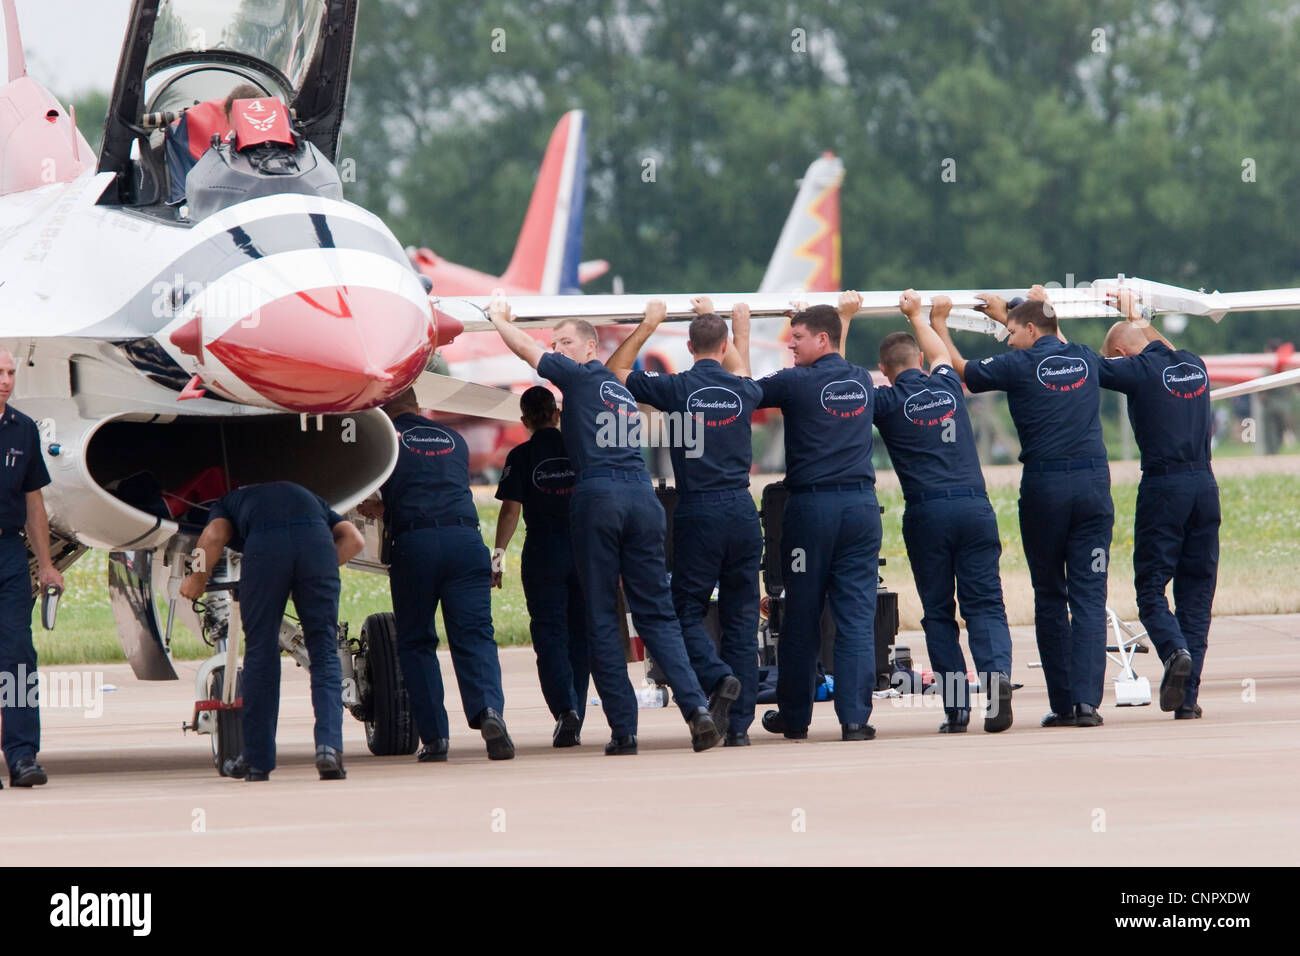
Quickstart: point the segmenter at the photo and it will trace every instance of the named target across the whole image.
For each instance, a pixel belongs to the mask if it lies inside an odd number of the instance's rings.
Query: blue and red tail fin
[[[552,133],[511,261],[502,277],[505,285],[536,290],[541,295],[576,293],[579,289],[586,165],[585,140],[585,116],[582,110],[573,110],[563,116]]]

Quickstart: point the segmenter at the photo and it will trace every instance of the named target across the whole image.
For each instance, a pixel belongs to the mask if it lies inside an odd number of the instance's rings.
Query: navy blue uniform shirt
[[[619,379],[596,359],[582,365],[557,352],[547,352],[538,363],[538,373],[560,387],[564,399],[562,409],[562,433],[574,470],[579,473],[595,469],[636,470],[647,473],[641,454],[640,436],[641,418],[632,395]]]
[[[453,429],[413,413],[406,413],[394,419],[399,441],[398,459],[394,470],[380,490],[385,507],[385,523],[395,529],[422,521],[466,519],[477,524],[477,514],[470,489],[468,448],[463,437]]]
[[[8,405],[0,416],[0,450],[4,455],[3,470],[0,474],[0,531],[16,531],[25,527],[27,515],[25,494],[41,489],[51,482],[40,448],[39,434],[34,420]]]
[[[779,407],[784,415],[787,468],[786,485],[796,487],[831,483],[876,482],[872,462],[872,379],[866,370],[851,364],[837,352],[823,356],[810,365],[780,370],[760,380],[762,398],[759,407]]]
[[[752,459],[751,418],[762,397],[762,389],[754,380],[733,375],[714,359],[700,359],[689,371],[665,376],[653,371],[632,371],[628,377],[626,386],[637,400],[665,412],[682,414],[682,421],[670,427],[670,433],[679,439],[678,425],[688,430],[689,449],[681,439],[673,441],[670,452],[677,489],[680,493],[748,489]]]
[[[525,524],[532,525],[537,521],[568,522],[569,502],[576,479],[560,431],[552,427],[538,429],[529,439],[512,449],[506,459],[495,496],[498,500],[521,502]]]
[[[1102,359],[1101,382],[1104,387],[1125,393],[1128,397],[1128,413],[1141,454],[1142,469],[1186,463],[1206,463],[1210,462],[1211,418],[1208,375],[1203,361],[1192,352],[1171,349],[1162,342],[1153,341],[1137,356]]]
[[[1021,349],[965,364],[965,384],[974,393],[996,390],[1007,391],[1009,408],[1022,445],[1019,461],[1028,464],[1050,460],[1107,458],[1099,415],[1101,357],[1086,346],[1061,342],[1055,335],[1042,335],[1029,349]]]
[[[907,369],[898,375],[893,386],[878,387],[875,392],[874,422],[885,443],[905,496],[946,489],[969,488],[983,492],[985,486],[960,378],[951,366],[939,365],[928,375],[920,369]]]
[[[234,534],[229,544],[230,549],[243,552],[246,537],[262,528],[318,519],[330,528],[342,521],[341,516],[332,511],[324,499],[296,483],[281,481],[240,487],[226,494],[211,507],[209,521],[224,518],[234,525]]]

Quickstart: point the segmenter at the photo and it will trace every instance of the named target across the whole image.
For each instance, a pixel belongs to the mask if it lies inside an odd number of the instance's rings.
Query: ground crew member
[[[1174,712],[1176,720],[1202,717],[1197,698],[1216,586],[1221,516],[1218,487],[1211,468],[1211,415],[1207,371],[1201,358],[1190,352],[1173,348],[1136,306],[1131,289],[1108,295],[1127,320],[1112,326],[1103,346],[1102,385],[1128,395],[1128,413],[1141,453],[1142,474],[1136,505],[1134,567],[1139,617],[1165,665],[1159,694],[1161,710]],[[1176,612],[1171,614],[1165,592],[1172,578]]]
[[[0,348],[0,438],[5,456],[0,481],[0,673],[8,677],[14,693],[0,695],[0,739],[12,786],[29,787],[47,783],[47,773],[35,760],[41,744],[36,653],[30,626],[33,602],[32,584],[23,529],[38,563],[38,581],[41,591],[48,587],[63,588],[63,578],[51,561],[49,525],[41,489],[50,483],[34,421],[8,404],[14,389],[16,368],[12,353]]]
[[[421,762],[446,762],[449,745],[449,720],[444,704],[444,688],[436,651],[438,640],[435,613],[441,602],[453,666],[469,728],[481,731],[490,760],[512,759],[515,752],[503,718],[504,702],[500,667],[491,614],[491,557],[479,531],[478,517],[470,489],[468,447],[459,432],[421,416],[414,390],[409,388],[383,407],[399,432],[398,462],[380,491],[383,503],[363,502],[362,513],[368,517],[383,516],[392,542],[389,574],[401,670],[410,695],[412,711],[423,744],[416,757]]]
[[[941,733],[965,733],[970,718],[969,687],[954,606],[954,578],[972,654],[988,699],[984,731],[997,733],[1011,726],[1011,644],[998,569],[1001,549],[996,517],[988,499],[961,383],[942,341],[921,314],[921,298],[911,289],[900,298],[900,308],[913,327],[916,337],[904,332],[891,333],[880,344],[880,369],[891,385],[875,389],[874,422],[885,443],[906,500],[901,528],[924,613],[922,621],[931,665],[942,690],[946,718],[939,728]],[[945,296],[934,297],[930,315],[946,318],[952,302]],[[931,367],[928,376],[921,368],[922,353]]]
[[[323,499],[291,481],[249,485],[230,492],[212,506],[207,524],[197,543],[205,561],[183,580],[179,594],[192,601],[200,597],[226,546],[243,554],[239,586],[239,608],[246,644],[243,671],[243,754],[224,763],[224,775],[263,782],[275,768],[275,739],[281,679],[279,634],[288,598],[292,595],[310,659],[311,698],[315,719],[316,766],[321,779],[343,779],[341,670],[337,653],[340,580],[337,568],[361,551],[365,544],[359,530],[330,509]]]
[[[1100,357],[1089,348],[1061,341],[1055,312],[1041,287],[1034,287],[1029,298],[1007,313],[1006,302],[997,295],[984,295],[982,311],[1007,326],[1012,352],[966,363],[953,344],[943,316],[931,322],[945,344],[956,369],[972,392],[1004,390],[1021,441],[1023,469],[1019,503],[1020,529],[1035,596],[1035,632],[1052,710],[1041,720],[1044,727],[1102,725],[1098,711],[1104,691],[1107,573],[1114,514],[1110,491],[1110,476],[1099,416]]]
[[[842,325],[858,310],[862,297],[855,292],[844,292],[836,309],[824,304],[802,309],[791,317],[789,346],[796,366],[761,378],[761,407],[778,407],[783,412],[789,496],[784,515],[781,546],[786,595],[786,617],[778,648],[777,710],[766,711],[762,722],[765,729],[792,739],[806,738],[814,700],[822,610],[828,598],[837,629],[834,648],[835,709],[841,723],[843,740],[871,740],[876,731],[868,722],[875,682],[875,618],[881,524],[872,463],[872,379],[866,370],[847,362],[841,353]]]
[[[689,371],[669,375],[632,370],[637,354],[667,314],[663,301],[652,300],[642,321],[606,363],[637,401],[669,413],[668,423],[691,441],[672,441],[670,451],[678,498],[674,519],[673,602],[691,660],[702,686],[711,687],[738,679],[737,698],[727,718],[725,746],[749,746],[748,729],[753,720],[758,680],[757,630],[762,533],[749,485],[752,451],[750,421],[762,391],[749,376],[749,308],[740,302],[732,307],[735,347],[728,348],[726,321],[712,312],[712,303],[702,296],[693,302],[698,316],[690,324],[687,345],[696,362]],[[718,590],[718,614],[722,661],[714,655],[714,643],[704,623],[715,586]],[[723,361],[734,358],[739,375],[724,368]]]
[[[639,449],[641,421],[635,401],[624,386],[596,357],[597,336],[590,324],[576,319],[559,324],[552,332],[553,351],[548,352],[524,332],[511,324],[509,304],[498,294],[491,303],[488,316],[509,349],[561,389],[563,395],[562,434],[578,479],[570,507],[575,558],[587,603],[588,640],[592,675],[613,734],[605,749],[606,755],[636,754],[637,701],[629,681],[618,618],[617,591],[620,576],[637,631],[665,673],[676,702],[691,731],[693,748],[698,752],[719,744],[733,698],[724,698],[721,685],[707,699],[686,652],[679,623],[673,612],[664,555],[665,515],[657,499]]]
[[[541,385],[527,389],[520,398],[521,420],[532,436],[508,453],[495,496],[503,503],[498,517],[493,562],[493,585],[500,588],[503,580],[502,561],[522,512],[527,528],[522,555],[521,576],[542,693],[556,722],[552,744],[559,748],[579,746],[590,670],[587,658],[586,607],[575,567],[569,525],[569,504],[576,478],[558,428],[559,412],[552,392]]]

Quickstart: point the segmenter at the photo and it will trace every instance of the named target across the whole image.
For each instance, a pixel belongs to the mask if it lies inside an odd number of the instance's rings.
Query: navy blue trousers
[[[394,540],[389,573],[397,636],[399,660],[419,733],[425,744],[449,737],[449,722],[444,703],[444,687],[436,651],[439,640],[434,614],[441,603],[453,667],[469,727],[477,729],[479,716],[485,708],[505,711],[500,668],[491,615],[491,558],[478,530],[464,525],[406,531]]]
[[[1071,471],[1032,472],[1025,470],[1020,487],[1019,523],[1034,592],[1036,637],[1052,712],[1067,715],[1076,703],[1100,707],[1104,689],[1106,633],[1106,604],[1109,555],[1114,519],[1108,467],[1097,467]]]
[[[726,674],[712,658],[714,644],[704,623],[715,585],[718,590],[721,661],[742,683],[741,695],[731,706],[728,726],[720,731],[744,734],[753,721],[758,679],[757,631],[762,534],[757,512],[747,488],[738,492],[683,494],[674,513],[674,565],[672,577],[673,602],[691,660],[703,687],[711,689]]]
[[[685,648],[681,628],[673,608],[664,555],[666,518],[647,477],[643,482],[600,477],[581,480],[574,492],[570,512],[575,559],[587,604],[588,641],[592,675],[614,737],[633,735],[637,730],[637,701],[629,679],[618,617],[617,589],[620,577],[636,631],[664,673],[683,717],[708,703]]]
[[[33,602],[32,585],[24,539],[18,534],[0,534],[0,729],[0,743],[7,764],[11,769],[18,760],[35,757],[40,748],[40,723],[37,684],[37,659],[31,628]]]
[[[786,600],[785,624],[778,643],[777,704],[788,729],[805,729],[811,721],[821,637],[820,616],[828,598],[837,629],[834,647],[835,710],[842,724],[866,723],[870,715],[875,684],[875,618],[879,551],[882,533],[878,502],[873,490],[828,492],[792,491],[785,508],[781,544]]]
[[[923,612],[922,623],[931,665],[943,694],[945,710],[950,713],[970,708],[965,659],[958,639],[960,631],[955,612],[954,588],[966,626],[971,653],[983,688],[990,687],[989,673],[1011,673],[1011,643],[1001,586],[999,565],[1001,549],[996,516],[986,496],[909,501],[903,514],[902,531]]]
[[[1186,684],[1186,708],[1196,703],[1207,644],[1213,598],[1216,589],[1221,515],[1218,485],[1209,469],[1158,476],[1144,476],[1140,482],[1136,507],[1134,566],[1139,618],[1164,662],[1178,649],[1187,649],[1193,659],[1193,670]],[[1176,611],[1171,614],[1165,591],[1172,578]]]
[[[269,771],[275,768],[275,741],[281,681],[279,634],[288,599],[292,596],[310,659],[310,680],[315,744],[343,750],[341,668],[337,654],[339,583],[336,549],[331,534],[322,521],[306,521],[255,531],[246,539],[240,571],[240,614],[246,642],[243,671],[243,717],[244,757],[249,766]]]
[[[567,527],[557,528],[543,525],[528,527],[522,552],[521,581],[530,618],[530,633],[537,660],[537,667],[542,693],[552,716],[557,718],[571,709],[584,717],[589,676],[585,602],[575,566],[571,536]]]

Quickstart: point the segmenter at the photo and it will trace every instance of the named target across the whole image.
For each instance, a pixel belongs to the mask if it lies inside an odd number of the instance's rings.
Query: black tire
[[[215,727],[211,741],[214,764],[220,775],[225,776],[224,767],[225,761],[239,757],[243,752],[242,708],[216,711]],[[214,669],[210,674],[208,683],[209,699],[220,700],[223,694],[224,678],[224,666]],[[236,700],[242,695],[242,669],[237,672]]]
[[[374,756],[414,754],[418,744],[418,733],[411,710],[410,698],[400,668],[397,651],[395,620],[392,613],[369,615],[363,626],[361,638],[366,653],[367,669],[371,686],[370,719],[365,722],[367,746]]]

